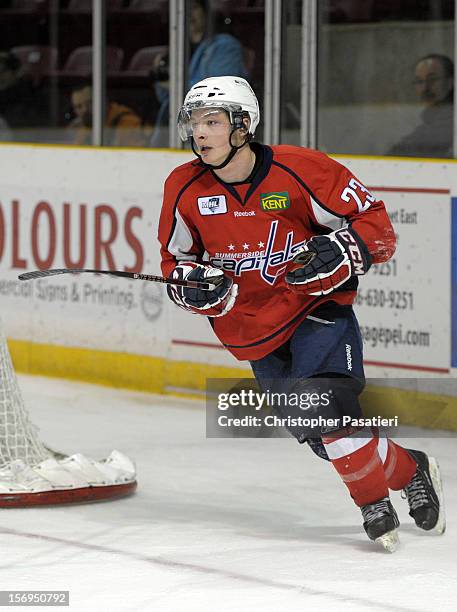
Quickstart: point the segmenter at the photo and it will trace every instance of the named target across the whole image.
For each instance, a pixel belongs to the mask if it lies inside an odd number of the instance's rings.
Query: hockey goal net
[[[4,333],[0,321],[0,507],[20,507],[106,500],[125,496],[133,492],[137,486],[134,462],[118,451],[113,451],[106,460],[97,461],[78,453],[70,456],[55,452],[46,447],[39,437],[37,428],[30,418],[21,394]]]

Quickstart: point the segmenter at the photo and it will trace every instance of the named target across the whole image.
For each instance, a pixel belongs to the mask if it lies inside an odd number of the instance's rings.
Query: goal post
[[[38,434],[38,429],[31,420],[19,387],[6,340],[0,320],[0,507],[20,507],[101,501],[123,497],[134,492],[137,486],[135,465],[132,460],[120,452],[115,450],[104,460],[94,460],[79,453],[69,456],[54,452],[45,446]]]

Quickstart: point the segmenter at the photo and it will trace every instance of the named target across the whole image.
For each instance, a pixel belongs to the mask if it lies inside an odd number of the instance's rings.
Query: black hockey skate
[[[394,552],[397,548],[399,544],[399,539],[397,529],[400,523],[396,512],[391,503],[389,497],[385,497],[375,502],[362,506],[361,510],[364,521],[363,526],[367,534],[370,539],[380,543],[388,552]]]
[[[414,520],[417,526],[422,529],[427,531],[434,530],[439,534],[444,533],[446,527],[442,486],[440,472],[437,461],[432,457],[428,457],[424,452],[416,450],[406,449],[417,463],[417,468],[415,473],[410,481],[404,489],[410,510],[409,514]]]

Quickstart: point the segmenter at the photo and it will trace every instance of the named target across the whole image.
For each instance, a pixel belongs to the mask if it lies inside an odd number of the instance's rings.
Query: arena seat
[[[235,3],[231,0],[214,0],[212,7],[214,11],[222,11],[224,12],[233,10],[234,8],[238,9],[251,8],[258,8],[264,6],[264,0],[239,0]]]
[[[11,52],[20,60],[23,73],[30,76],[35,85],[38,85],[42,78],[50,74],[56,70],[58,62],[58,51],[55,47],[49,46],[27,45],[12,47]]]
[[[93,5],[93,0],[70,0],[66,10],[69,12],[84,12],[91,13]],[[106,6],[106,11],[112,11],[121,10],[123,5],[123,0],[108,0]]]
[[[92,46],[83,46],[77,48],[72,51],[67,60],[62,71],[60,72],[60,76],[89,76],[92,72]],[[118,73],[121,68],[124,56],[123,50],[119,47],[107,46],[106,51],[106,64],[108,73]]]
[[[9,8],[10,11],[15,12],[15,11],[28,13],[26,12],[46,12],[49,8],[49,0],[11,0]]]
[[[131,1],[125,10],[127,11],[150,12],[161,12],[168,9],[168,0],[131,0]]]
[[[132,57],[126,70],[122,72],[122,76],[142,76],[147,77],[154,63],[154,60],[157,55],[165,52],[168,50],[168,46],[164,45],[145,47],[137,51]]]

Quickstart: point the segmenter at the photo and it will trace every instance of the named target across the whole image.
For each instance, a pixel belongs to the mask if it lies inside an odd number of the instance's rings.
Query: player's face
[[[431,106],[445,99],[453,87],[453,79],[446,76],[444,68],[441,62],[436,59],[427,59],[417,63],[415,74],[415,85],[417,93],[421,101],[427,106]]]
[[[214,109],[197,109],[192,112],[190,123],[192,130],[192,136],[198,152],[204,162],[213,165],[217,165],[223,162],[231,151],[230,138],[231,127],[228,115],[225,111]]]

